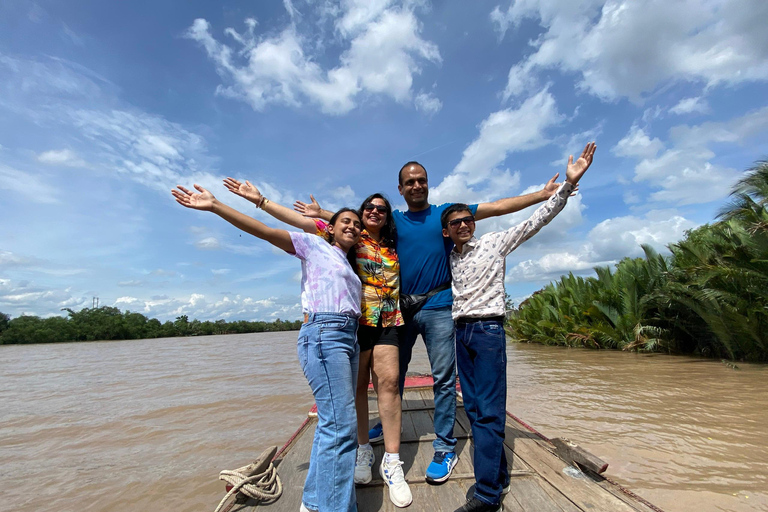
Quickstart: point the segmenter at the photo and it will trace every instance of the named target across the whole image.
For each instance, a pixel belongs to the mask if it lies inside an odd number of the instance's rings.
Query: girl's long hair
[[[396,248],[397,236],[396,227],[392,213],[392,208],[387,198],[380,193],[374,193],[366,198],[362,203],[358,212],[364,227],[363,217],[364,207],[374,199],[378,198],[383,200],[387,210],[387,216],[385,224],[381,227],[381,245],[392,248]]]

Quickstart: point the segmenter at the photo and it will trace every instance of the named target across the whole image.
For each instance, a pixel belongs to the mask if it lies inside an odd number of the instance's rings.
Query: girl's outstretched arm
[[[236,227],[256,237],[260,238],[289,253],[294,254],[295,249],[289,233],[284,230],[272,228],[220,202],[208,191],[195,183],[194,188],[199,192],[194,192],[183,187],[179,186],[171,192],[177,202],[186,208],[213,212]]]
[[[263,210],[278,220],[302,230],[307,233],[315,234],[317,229],[313,220],[303,216],[296,212],[264,197],[258,189],[247,180],[243,183],[231,177],[227,177],[224,181],[224,185],[229,191],[250,201]]]

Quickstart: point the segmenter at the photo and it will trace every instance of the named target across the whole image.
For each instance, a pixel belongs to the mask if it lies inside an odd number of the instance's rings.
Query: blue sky
[[[17,0],[0,4],[0,312],[54,316],[64,308],[90,307],[93,300],[166,320],[182,314],[201,319],[299,319],[299,262],[206,213],[185,210],[168,193],[174,185],[200,183],[225,202],[268,223],[271,219],[221,186],[225,176],[252,180],[269,199],[287,204],[313,193],[327,210],[358,203],[371,192],[384,192],[396,206],[405,206],[396,189],[398,168],[408,160],[418,159],[429,171],[431,203],[489,201],[538,189],[590,140],[598,141],[595,162],[582,181],[581,191],[552,224],[508,258],[507,290],[516,302],[566,272],[590,275],[593,267],[640,255],[642,242],[661,250],[695,226],[711,221],[740,173],[768,154],[768,3],[763,0],[689,0],[685,2],[646,0],[340,1],[325,0],[66,2]],[[505,228],[524,219],[531,211],[480,222],[479,232]]]

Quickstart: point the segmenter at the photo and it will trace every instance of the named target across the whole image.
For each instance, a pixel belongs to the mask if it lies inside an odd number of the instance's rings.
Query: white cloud
[[[37,159],[39,162],[51,165],[55,165],[71,167],[85,167],[86,163],[77,155],[77,153],[69,149],[65,149],[61,150],[52,150],[46,151],[38,155]]]
[[[354,109],[363,93],[387,96],[402,104],[411,100],[413,77],[421,71],[419,62],[441,63],[441,58],[437,47],[419,36],[421,26],[410,8],[390,6],[390,2],[363,2],[347,1],[338,14],[320,5],[323,15],[340,15],[336,25],[338,34],[349,47],[340,55],[338,67],[324,69],[317,63],[319,59],[308,51],[311,46],[292,24],[276,35],[256,37],[255,23],[249,23],[246,32],[241,34],[230,28],[225,31],[241,48],[237,51],[213,37],[210,24],[205,19],[196,19],[185,35],[202,45],[224,82],[216,91],[221,95],[246,102],[259,112],[271,103],[297,107],[308,101],[319,105],[323,112],[339,115]],[[294,7],[290,3],[285,6],[293,18]]]
[[[189,319],[210,320],[218,319],[233,320],[242,319],[271,321],[278,317],[284,320],[296,320],[301,318],[301,306],[298,296],[283,296],[258,299],[238,294],[233,295],[227,294],[220,298],[212,298],[205,294],[193,293],[188,296],[161,296],[145,299],[139,297],[125,296],[116,299],[114,306],[123,310],[128,309],[139,312],[149,317],[154,317],[162,319],[171,319],[183,315],[187,315]]]
[[[517,27],[524,19],[533,19],[540,23],[544,31],[531,45],[535,51],[510,69],[505,98],[519,94],[538,80],[537,71],[556,68],[566,73],[577,73],[580,77],[578,87],[605,100],[627,97],[637,102],[663,84],[680,81],[700,82],[708,87],[768,79],[768,34],[760,20],[768,19],[768,4],[762,0],[691,0],[686,2],[618,0],[527,0],[512,2],[506,12],[497,6],[490,18],[502,37],[510,27]]]
[[[554,97],[545,89],[525,101],[516,109],[510,108],[492,113],[480,124],[478,137],[465,149],[461,160],[449,175],[437,186],[430,190],[430,201],[436,204],[453,201],[475,202],[499,198],[518,187],[520,180],[519,173],[514,173],[500,167],[511,153],[534,149],[547,144],[546,130],[562,121],[562,116],[558,113]]]
[[[725,122],[706,122],[696,126],[678,125],[670,130],[668,147],[664,148],[658,139],[651,140],[638,126],[633,126],[627,136],[622,139],[613,150],[616,155],[634,157],[640,160],[635,168],[634,181],[647,183],[657,189],[648,198],[653,202],[681,205],[710,202],[727,196],[733,184],[740,175],[740,171],[720,165],[712,161],[717,156],[709,146],[722,143],[739,144],[751,137],[768,133],[768,106]]]
[[[648,244],[658,251],[664,251],[667,245],[683,238],[685,231],[696,227],[695,223],[681,216],[674,211],[657,210],[649,212],[643,217],[631,216],[619,217],[605,220],[596,225],[589,233],[588,238],[591,244],[593,259],[598,260],[618,260],[624,257],[639,257],[643,255],[640,244]]]
[[[643,158],[654,158],[664,147],[663,142],[657,138],[651,139],[641,127],[633,125],[627,135],[618,142],[616,146],[612,149],[613,153],[619,156]]]
[[[561,237],[534,248],[533,255],[530,250],[525,255],[526,259],[516,264],[508,270],[506,282],[510,284],[524,281],[531,282],[551,280],[569,272],[584,273],[597,266],[610,265],[614,264],[624,257],[643,257],[642,244],[647,244],[660,252],[667,252],[666,246],[682,239],[686,231],[695,227],[695,223],[681,216],[675,210],[658,210],[649,212],[643,216],[625,216],[605,220],[596,225],[589,233],[585,242],[573,242],[569,237]],[[557,244],[557,239],[566,243]]]
[[[208,237],[195,242],[195,246],[199,249],[204,250],[217,250],[221,248],[221,244],[217,238],[213,237]]]
[[[195,182],[208,186],[220,183],[220,178],[209,172],[215,161],[207,152],[206,142],[203,137],[157,115],[144,113],[128,107],[118,108],[111,83],[87,68],[61,59],[25,60],[0,55],[0,107],[22,115],[48,130],[57,129],[72,135],[69,148],[46,151],[37,156],[37,161],[50,165],[87,167],[93,172],[112,175],[116,172],[136,182],[165,193],[177,184]]]
[[[414,103],[417,110],[427,115],[431,116],[442,110],[442,102],[431,93],[421,93],[416,96]]]
[[[706,101],[701,97],[692,97],[683,99],[680,102],[670,109],[670,112],[679,115],[690,113],[705,113],[709,112],[709,107]]]

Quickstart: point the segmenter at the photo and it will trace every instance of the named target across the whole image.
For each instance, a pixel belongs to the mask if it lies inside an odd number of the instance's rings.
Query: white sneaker
[[[380,468],[380,475],[389,488],[389,496],[392,503],[397,507],[401,508],[406,507],[412,503],[413,499],[411,491],[405,479],[402,468],[403,462],[399,460],[387,465],[383,459]]]
[[[372,466],[375,458],[374,453],[372,448],[366,449],[361,449],[358,446],[354,475],[354,484],[367,484],[371,482],[372,478]]]
[[[308,509],[304,504],[302,501],[300,508],[300,512],[317,512],[317,511],[312,509]]]

